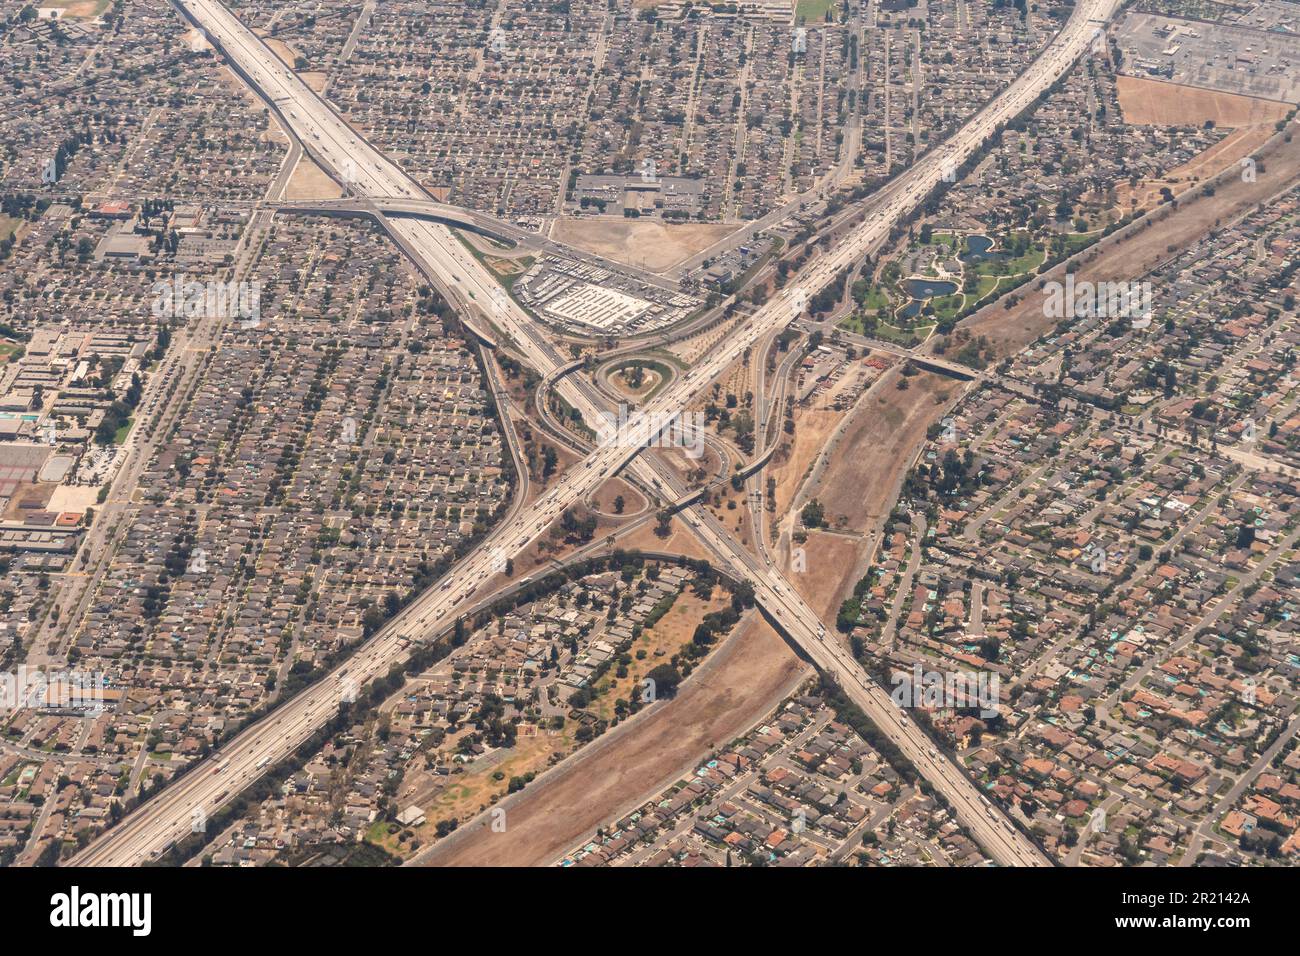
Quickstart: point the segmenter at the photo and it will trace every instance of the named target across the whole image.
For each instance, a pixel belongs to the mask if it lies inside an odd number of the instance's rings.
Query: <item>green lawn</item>
[[[859,305],[863,309],[869,313],[873,313],[880,309],[887,309],[892,306],[887,292],[881,287],[873,284],[868,288]]]
[[[974,268],[975,273],[982,276],[1015,276],[1036,271],[1046,258],[1046,250],[1039,246],[1031,246],[1024,254],[1013,259],[1003,260],[987,260],[976,264]]]
[[[978,301],[991,294],[1000,282],[1001,278],[994,276],[980,276],[976,288],[970,295],[970,301]]]
[[[958,238],[956,234],[952,233],[932,233],[930,245],[935,245],[944,246],[950,249],[955,250],[958,244]]]
[[[1098,233],[1074,233],[1064,236],[1064,243],[1067,255],[1073,255],[1090,244],[1096,241],[1099,237]]]
[[[935,315],[940,319],[954,317],[965,304],[965,297],[960,293],[949,295],[932,298],[928,304],[933,307]]]
[[[862,316],[856,313],[839,322],[839,326],[848,331],[906,347],[910,347],[922,341],[934,327],[932,323],[912,329],[900,329],[886,322],[877,322],[873,329],[867,330],[863,323]]]
[[[126,422],[114,433],[114,444],[120,445],[124,443],[131,428],[133,422],[133,418],[128,418]]]
[[[885,341],[893,342],[908,347],[917,344],[927,336],[933,328],[933,324],[923,325],[910,330],[900,329],[888,323],[880,323],[876,329],[875,336]]]
[[[811,24],[825,22],[827,13],[836,6],[834,0],[798,0],[796,8],[796,20]]]

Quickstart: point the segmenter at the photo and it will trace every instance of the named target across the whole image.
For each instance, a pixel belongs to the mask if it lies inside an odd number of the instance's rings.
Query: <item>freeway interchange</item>
[[[466,602],[496,575],[501,556],[518,554],[543,535],[567,507],[585,498],[623,468],[670,500],[679,496],[674,476],[657,456],[639,454],[745,351],[798,319],[812,296],[888,241],[890,234],[1005,124],[1034,103],[1085,52],[1120,0],[1081,0],[1056,38],[1011,86],[982,108],[961,130],[867,200],[865,221],[833,248],[814,257],[790,282],[630,420],[614,440],[602,442],[531,504],[512,510],[490,536],[329,674],[253,724],[118,823],[70,862],[82,866],[141,865],[191,834],[193,820],[204,820],[277,762],[289,756],[334,714],[340,699],[408,658],[410,645],[442,634],[463,613]],[[783,635],[846,693],[949,802],[958,819],[999,865],[1047,866],[1050,862],[878,686],[766,556],[759,559],[728,534],[704,508],[690,507],[682,513],[687,525],[728,574],[752,584],[756,602]],[[272,108],[312,158],[362,200],[430,201],[419,185],[362,137],[217,0],[176,0],[177,5]],[[375,214],[397,243],[472,327],[495,329],[546,378],[567,364],[536,323],[504,290],[446,226],[422,219],[383,215]],[[592,385],[576,374],[559,377],[554,389],[591,424],[608,406]]]

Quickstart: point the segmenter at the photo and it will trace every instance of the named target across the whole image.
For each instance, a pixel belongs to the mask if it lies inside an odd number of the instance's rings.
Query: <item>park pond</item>
[[[921,278],[906,279],[901,285],[911,298],[901,311],[900,315],[907,318],[913,318],[919,313],[924,300],[955,294],[958,290],[958,285],[951,281]]]
[[[966,251],[958,257],[963,263],[974,264],[982,262],[1000,260],[1005,258],[1005,253],[992,251],[994,244],[994,240],[987,236],[979,235],[969,236],[965,241]]]

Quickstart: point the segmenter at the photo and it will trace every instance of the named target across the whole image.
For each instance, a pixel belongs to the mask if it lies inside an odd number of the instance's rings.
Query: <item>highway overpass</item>
[[[375,198],[346,197],[334,199],[283,201],[275,206],[279,212],[315,215],[368,216],[379,218],[378,214],[424,218],[454,227],[473,231],[508,245],[529,248],[541,248],[546,241],[539,233],[510,223],[488,214],[430,200],[417,200],[379,197]]]
[[[489,214],[431,200],[387,197],[346,197],[334,199],[286,201],[276,205],[277,211],[312,215],[367,216],[381,220],[386,217],[422,219],[475,232],[512,247],[561,255],[613,272],[618,273],[667,291],[677,292],[681,288],[676,281],[557,241],[522,226],[516,225]]]

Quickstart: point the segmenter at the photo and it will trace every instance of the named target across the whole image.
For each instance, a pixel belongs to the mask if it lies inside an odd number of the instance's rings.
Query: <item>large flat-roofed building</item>
[[[620,209],[646,215],[659,211],[666,215],[690,216],[698,213],[704,206],[704,180],[682,177],[644,177],[640,175],[601,175],[580,175],[574,187],[574,198],[582,205],[596,205],[609,213]]]
[[[795,0],[740,0],[733,2],[728,2],[694,4],[693,7],[707,6],[713,15],[724,18],[731,17],[752,20],[763,20],[778,23],[794,23]],[[686,4],[677,0],[656,6],[658,18],[667,20],[678,19],[685,14]]]
[[[621,330],[652,307],[650,302],[610,289],[587,283],[577,283],[547,304],[547,310],[562,319],[603,331]]]
[[[582,261],[554,255],[543,257],[514,283],[513,292],[521,303],[562,331],[581,335],[632,334],[663,327],[684,318],[700,305],[697,299],[687,294],[666,290]]]

